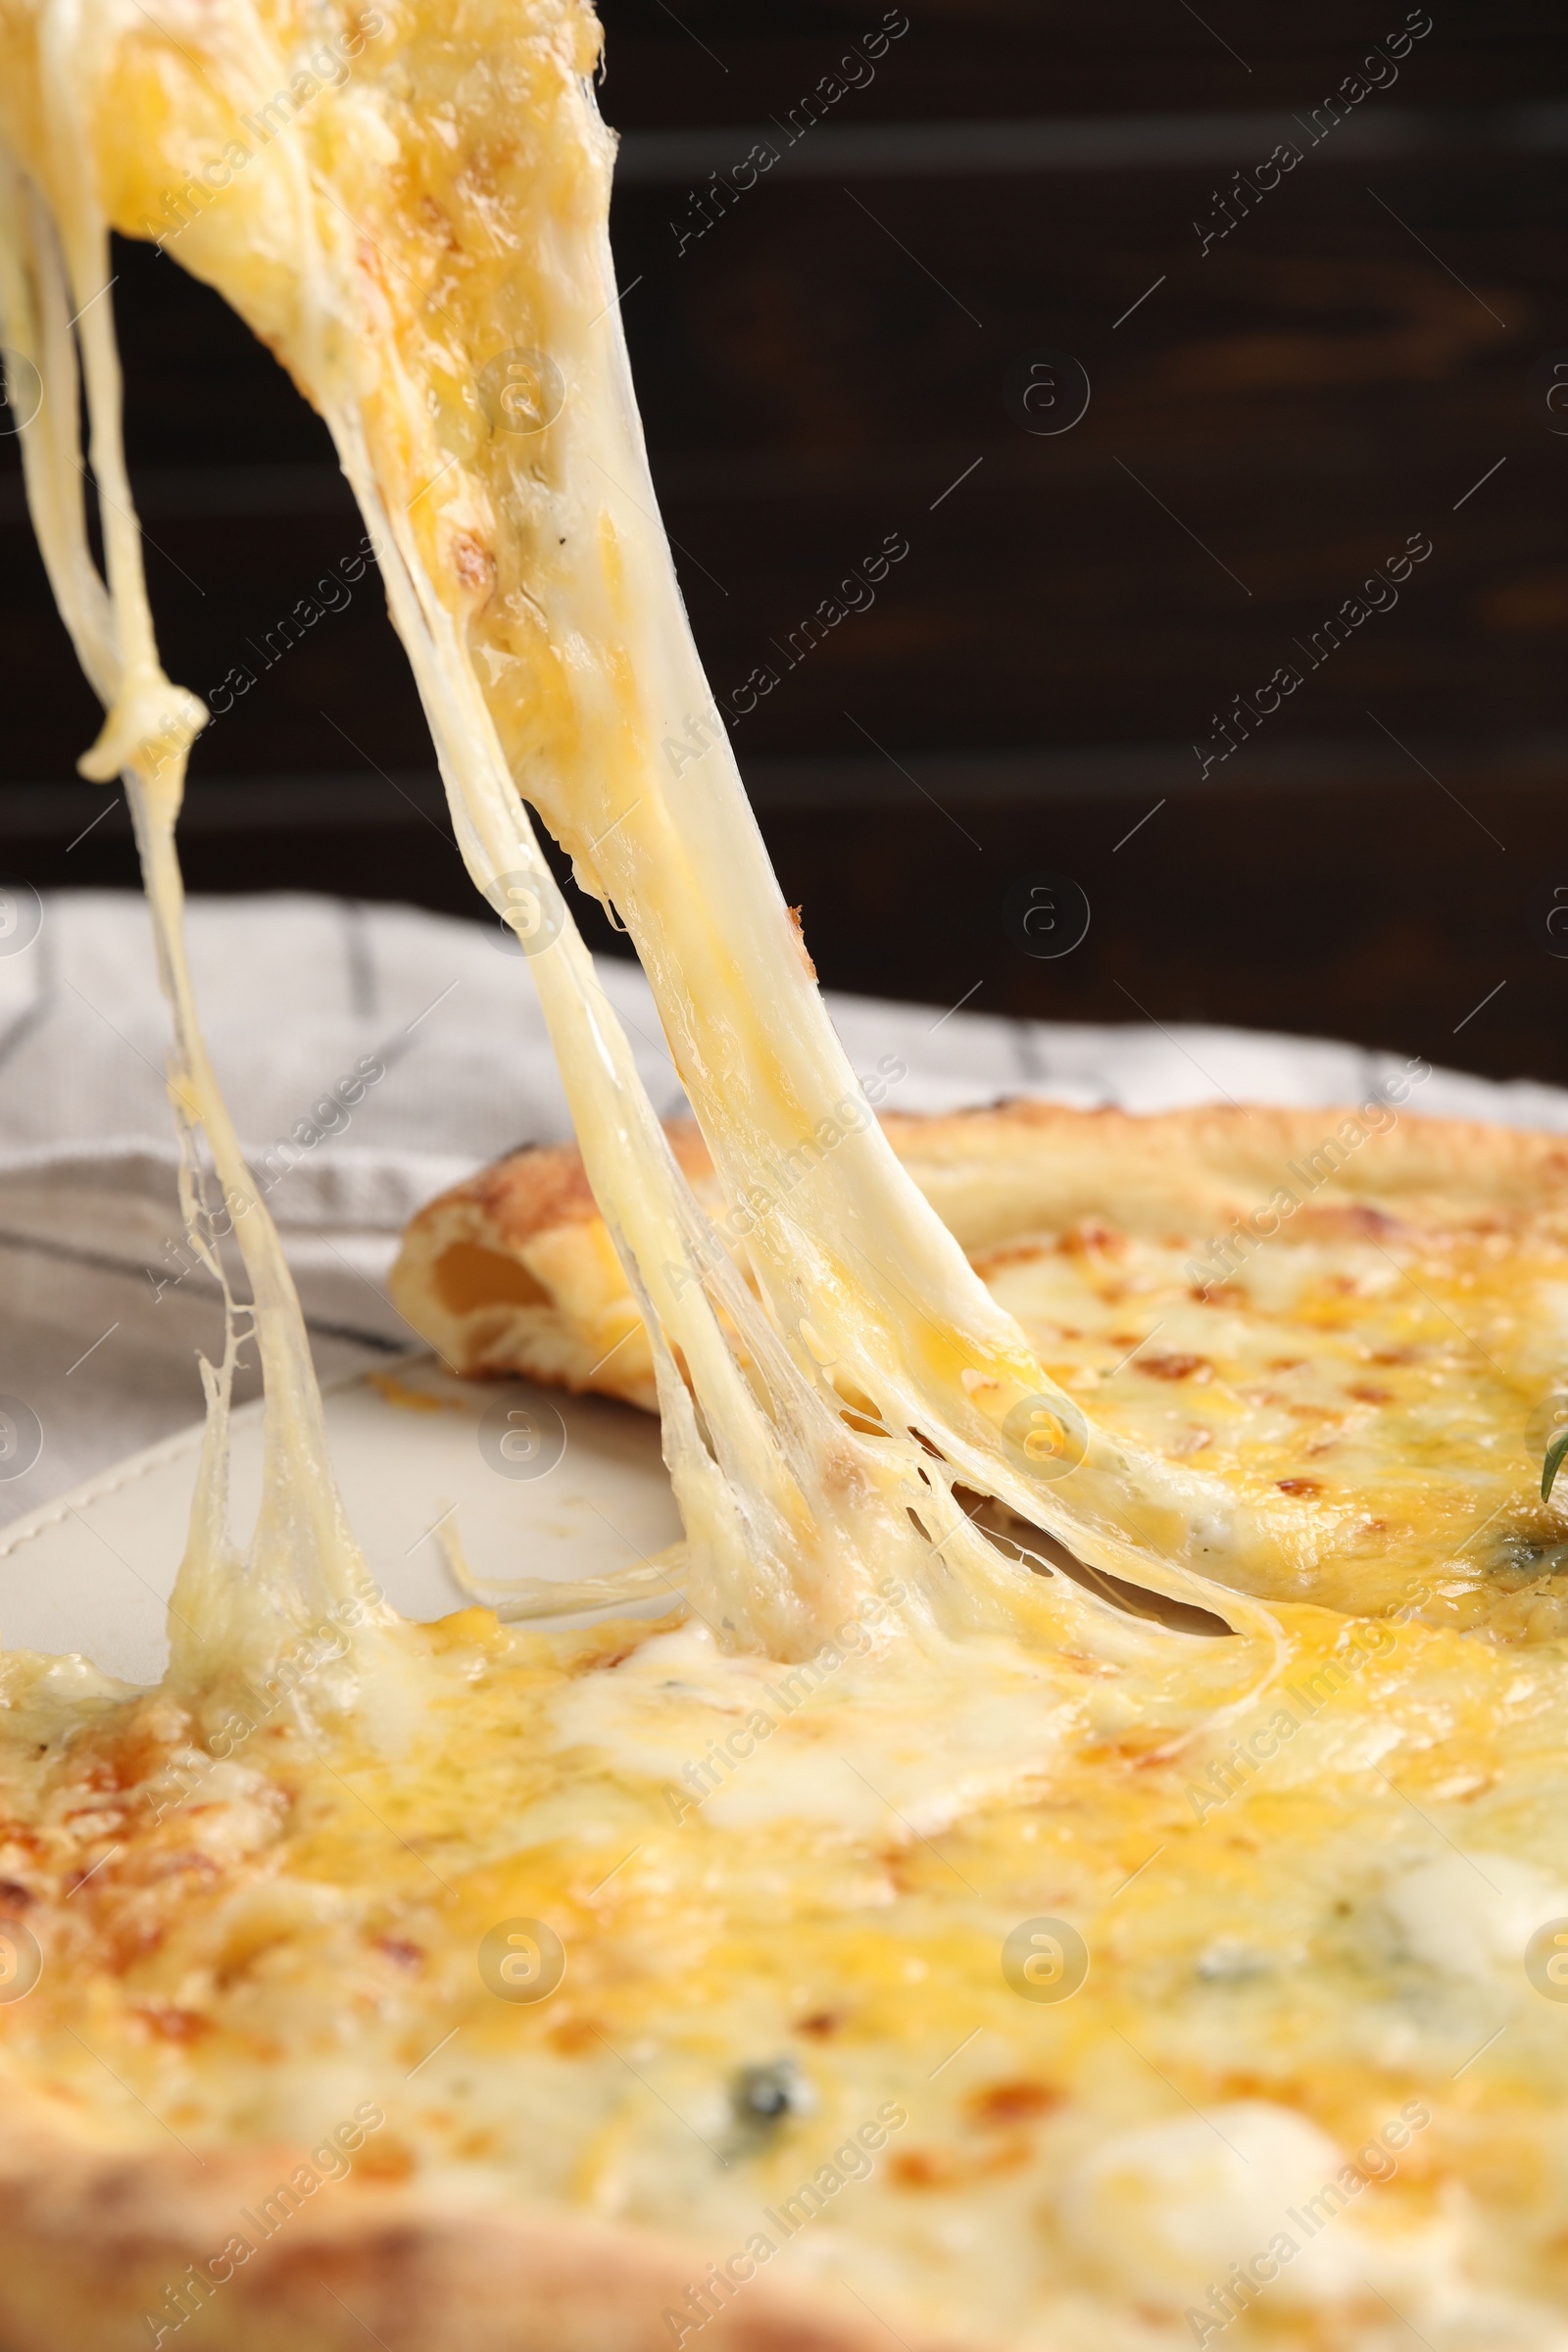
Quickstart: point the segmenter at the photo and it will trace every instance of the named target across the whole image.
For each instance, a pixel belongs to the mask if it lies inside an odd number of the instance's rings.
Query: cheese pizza
[[[1522,1140],[1372,1118],[1323,1193],[1288,1172],[1318,1140],[1290,1122],[1141,1128],[1023,1112],[925,1131],[878,1124],[831,1028],[754,824],[678,601],[632,398],[605,226],[613,149],[593,103],[599,30],[580,0],[0,0],[0,312],[34,520],[54,593],[106,717],[82,772],[126,782],[173,1032],[170,1081],[192,1244],[226,1286],[225,1231],[240,1254],[160,1688],[128,1690],[80,1657],[0,1656],[0,2335],[9,2347],[528,2347],[1000,2345],[1144,2352],[1180,2343],[1464,2352],[1567,2344],[1568,2051],[1558,1502],[1534,1490],[1562,1318],[1556,1154]],[[625,1346],[621,1386],[658,1409],[685,1540],[592,1597],[664,1611],[552,1632],[538,1592],[413,1625],[376,1591],[339,1502],[296,1295],[209,1064],[183,952],[174,828],[202,707],[161,668],[121,437],[109,230],[152,238],[234,304],[329,423],[421,692],[468,871],[530,956],[583,1155],[486,1178],[420,1226],[404,1267],[452,1358],[591,1380],[598,1338]],[[703,1138],[665,1138],[536,840],[532,808],[633,937]],[[235,1351],[254,1333],[268,1392],[262,1507],[253,1530],[231,1527],[224,1467]]]

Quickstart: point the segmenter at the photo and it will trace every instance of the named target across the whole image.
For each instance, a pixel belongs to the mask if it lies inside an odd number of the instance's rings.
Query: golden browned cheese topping
[[[1224,1639],[1158,1678],[1135,1633],[1125,1660],[874,1645],[899,1604],[896,1592],[796,1667],[723,1655],[700,1623],[610,1627],[546,1642],[472,1611],[396,1638],[418,1715],[397,1727],[340,1713],[343,1641],[325,1626],[266,1685],[230,1677],[193,1705],[91,1690],[87,1671],[13,1660],[1,1746],[0,1868],[11,1917],[48,1957],[29,1997],[0,2006],[0,2047],[77,2128],[127,2148],[259,2139],[296,2150],[295,2202],[354,2177],[567,2202],[868,2296],[888,2315],[1032,2344],[1177,2344],[1235,2270],[1276,2249],[1248,2342],[1383,2352],[1382,2296],[1463,2346],[1550,2340],[1568,2211],[1559,2148],[1568,2025],[1542,1927],[1564,1920],[1561,1666],[1419,1626],[1356,1625],[1286,1606],[1289,1656],[1261,1679]],[[288,2223],[288,2202],[235,2222],[258,2245]]]
[[[1539,1494],[1551,1387],[1568,1339],[1568,1232],[1559,1213],[1494,1219],[1494,1230],[1429,1230],[1360,1206],[1303,1212],[1289,1233],[1199,1286],[1193,1280],[1194,1242],[1179,1235],[1158,1243],[1094,1218],[1052,1240],[1023,1241],[975,1259],[995,1298],[1017,1316],[1044,1363],[1097,1421],[1174,1459],[1213,1473],[1257,1502],[1281,1494],[1300,1505],[1293,1556],[1226,1563],[1219,1573],[1270,1597],[1307,1597],[1353,1614],[1416,1611],[1428,1621],[1536,1643],[1568,1634],[1568,1529]]]

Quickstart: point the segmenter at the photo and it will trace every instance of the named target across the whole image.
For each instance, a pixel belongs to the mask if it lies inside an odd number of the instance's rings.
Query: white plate
[[[433,1618],[465,1605],[432,1533],[441,1520],[456,1525],[470,1573],[487,1582],[521,1576],[564,1579],[609,1574],[678,1540],[681,1532],[654,1419],[615,1402],[541,1391],[521,1382],[465,1383],[446,1373],[433,1356],[419,1353],[326,1389],[324,1399],[331,1455],[348,1514],[373,1576],[395,1607],[415,1618]],[[201,1439],[199,1425],[104,1472],[11,1525],[0,1539],[0,1645],[58,1653],[79,1652],[127,1682],[154,1684],[166,1665],[165,1607],[183,1548]],[[234,1414],[232,1525],[242,1535],[252,1523],[260,1495],[262,1403]]]

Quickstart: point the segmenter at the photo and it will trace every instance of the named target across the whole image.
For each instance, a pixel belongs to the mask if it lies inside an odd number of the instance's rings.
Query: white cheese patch
[[[621,1666],[570,1685],[556,1704],[555,1727],[562,1746],[598,1749],[615,1772],[660,1785],[676,1818],[697,1812],[715,1827],[731,1830],[787,1820],[829,1826],[849,1837],[932,1835],[982,1802],[1048,1772],[1077,1715],[1048,1668],[1012,1653],[1000,1671],[988,1651],[984,1677],[965,1672],[962,1652],[948,1657],[945,1674],[905,1636],[878,1656],[833,1660],[828,1647],[797,1666],[720,1652],[707,1627],[691,1624],[647,1642]]]
[[[1058,2208],[1067,2236],[1099,2274],[1139,2297],[1212,2312],[1211,2291],[1233,2283],[1232,2299],[1248,2307],[1264,2300],[1282,2312],[1328,2303],[1355,2292],[1367,2278],[1412,2283],[1449,2259],[1452,2223],[1424,2224],[1399,2233],[1363,2227],[1356,2203],[1381,2194],[1375,2179],[1349,2185],[1355,2170],[1328,2136],[1301,2115],[1274,2103],[1250,2099],[1119,2133],[1097,2148],[1066,2183]],[[1394,2160],[1384,2155],[1376,2168],[1392,2170]]]
[[[1478,1849],[1473,1854],[1450,1849],[1425,1858],[1391,1880],[1384,1896],[1408,1953],[1438,1971],[1472,1981],[1488,1981],[1506,1971],[1522,1984],[1526,1947],[1535,1932],[1550,1920],[1568,1917],[1568,1883],[1533,1863],[1494,1851]]]

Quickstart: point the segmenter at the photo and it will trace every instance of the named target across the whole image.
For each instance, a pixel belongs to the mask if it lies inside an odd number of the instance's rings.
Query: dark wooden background
[[[1407,14],[1401,0],[1266,13],[1229,0],[908,0],[909,30],[773,172],[682,253],[691,190],[730,168],[883,18],[881,0],[784,5],[608,0],[607,116],[627,135],[612,225],[654,466],[699,639],[716,686],[733,687],[889,531],[911,547],[876,600],[789,673],[735,738],[760,819],[828,985],[1071,1019],[1202,1019],[1350,1037],[1488,1071],[1568,1080],[1568,963],[1546,953],[1542,906],[1568,870],[1568,436],[1552,432],[1544,387],[1554,354],[1568,362],[1568,51],[1559,0],[1445,0],[1398,71],[1203,257],[1195,228],[1238,167],[1250,172]],[[128,435],[168,668],[202,692],[359,540],[322,430],[246,332],[165,258],[123,246],[115,297],[130,384]],[[479,913],[440,820],[426,731],[372,576],[202,740],[182,839],[193,889],[316,886]],[[0,443],[0,865],[41,887],[131,882],[127,821],[72,772],[98,720],[53,612],[21,503],[13,443]],[[1434,545],[1392,612],[1373,617],[1205,782],[1197,753],[1236,695],[1251,693],[1412,532]],[[1094,909],[1084,944],[1057,961],[1025,956],[1004,915],[1018,878],[1046,870],[1077,880]],[[1026,433],[1003,398],[1009,367],[1043,348],[1073,355],[1093,386],[1083,421],[1054,438]]]

